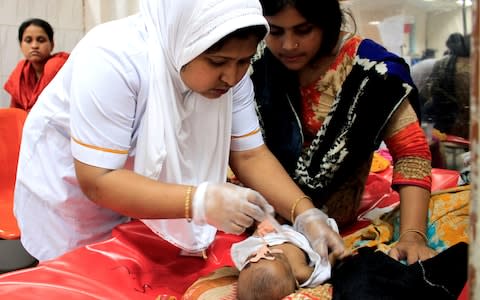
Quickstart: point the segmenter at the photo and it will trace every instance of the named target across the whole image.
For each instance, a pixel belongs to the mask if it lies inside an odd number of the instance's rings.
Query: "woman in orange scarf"
[[[19,62],[4,85],[4,89],[11,95],[11,107],[19,108],[30,111],[42,91],[54,77],[68,58],[69,54],[65,52],[60,52],[52,55],[51,53],[54,47],[53,30],[49,23],[41,19],[33,18],[25,21],[20,25],[18,33],[18,38],[21,50],[26,58]]]

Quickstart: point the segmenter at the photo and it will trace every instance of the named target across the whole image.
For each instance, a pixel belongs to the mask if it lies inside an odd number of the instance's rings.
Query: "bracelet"
[[[313,200],[309,197],[310,196],[304,195],[295,200],[291,208],[290,217],[291,223],[294,224],[294,216],[295,210],[299,202],[304,199],[307,199],[311,201]]]
[[[185,195],[185,217],[189,223],[190,222],[192,221],[190,211],[191,195],[193,188],[194,187],[190,185],[189,187],[188,185]]]
[[[421,231],[417,229],[407,229],[401,234],[400,235],[398,240],[400,241],[403,236],[407,233],[413,232],[416,233],[422,237],[427,245],[428,245],[428,239],[426,235],[426,234]]]

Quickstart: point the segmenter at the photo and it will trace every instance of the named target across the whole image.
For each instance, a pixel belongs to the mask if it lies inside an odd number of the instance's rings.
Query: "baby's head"
[[[238,299],[240,300],[273,299],[271,300],[282,299],[295,291],[297,287],[297,282],[291,267],[286,256],[282,253],[271,253],[270,255],[275,258],[274,260],[261,259],[256,262],[249,262],[242,270],[239,275],[238,282]]]

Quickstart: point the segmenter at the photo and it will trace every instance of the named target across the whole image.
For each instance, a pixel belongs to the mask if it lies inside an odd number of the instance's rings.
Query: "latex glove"
[[[334,258],[341,258],[346,255],[345,251],[345,247],[342,239],[338,233],[338,228],[334,220],[329,218],[324,212],[316,208],[311,208],[297,216],[294,223],[294,229],[302,233],[309,241],[313,249],[320,255],[322,264],[327,264],[329,260],[329,251],[331,252]]]
[[[264,220],[268,214],[273,214],[273,207],[269,205],[265,198],[257,192],[253,190],[229,183],[216,184],[205,182],[198,186],[193,197],[192,206],[193,222],[197,224],[209,224],[227,233],[239,234],[252,225],[255,220],[260,222]]]

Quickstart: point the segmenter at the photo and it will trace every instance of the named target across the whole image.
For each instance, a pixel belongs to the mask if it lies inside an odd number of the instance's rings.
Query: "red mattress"
[[[117,299],[156,299],[159,295],[174,296],[180,299],[184,291],[200,276],[207,274],[220,267],[233,264],[229,255],[229,249],[231,244],[240,240],[245,237],[219,233],[217,239],[207,252],[208,257],[205,261],[203,258],[179,256],[179,250],[175,247],[155,235],[142,223],[138,221],[134,221],[119,226],[114,230],[112,239],[103,242],[80,248],[64,255],[57,259],[45,262],[34,268],[3,274],[0,278],[0,299],[47,299],[51,300],[60,299]]]
[[[230,245],[245,237],[219,233],[216,240],[207,252],[208,258],[205,260],[201,258],[180,256],[178,249],[154,234],[140,221],[134,221],[118,226],[113,232],[113,237],[106,241],[79,248],[56,259],[42,263],[34,268],[7,273],[0,276],[0,299],[47,299],[51,300],[60,299],[113,299],[117,300],[126,299],[168,299],[170,295],[180,299],[183,293],[198,277],[207,274],[220,267],[233,265],[229,253]],[[433,191],[457,186],[458,172],[445,170],[435,170],[433,176],[434,186]],[[370,193],[384,193],[383,188],[389,189],[389,185],[377,184],[375,189],[371,188]],[[388,178],[388,170],[378,176]],[[392,196],[389,201],[399,201]],[[466,299],[466,293],[459,299]]]

